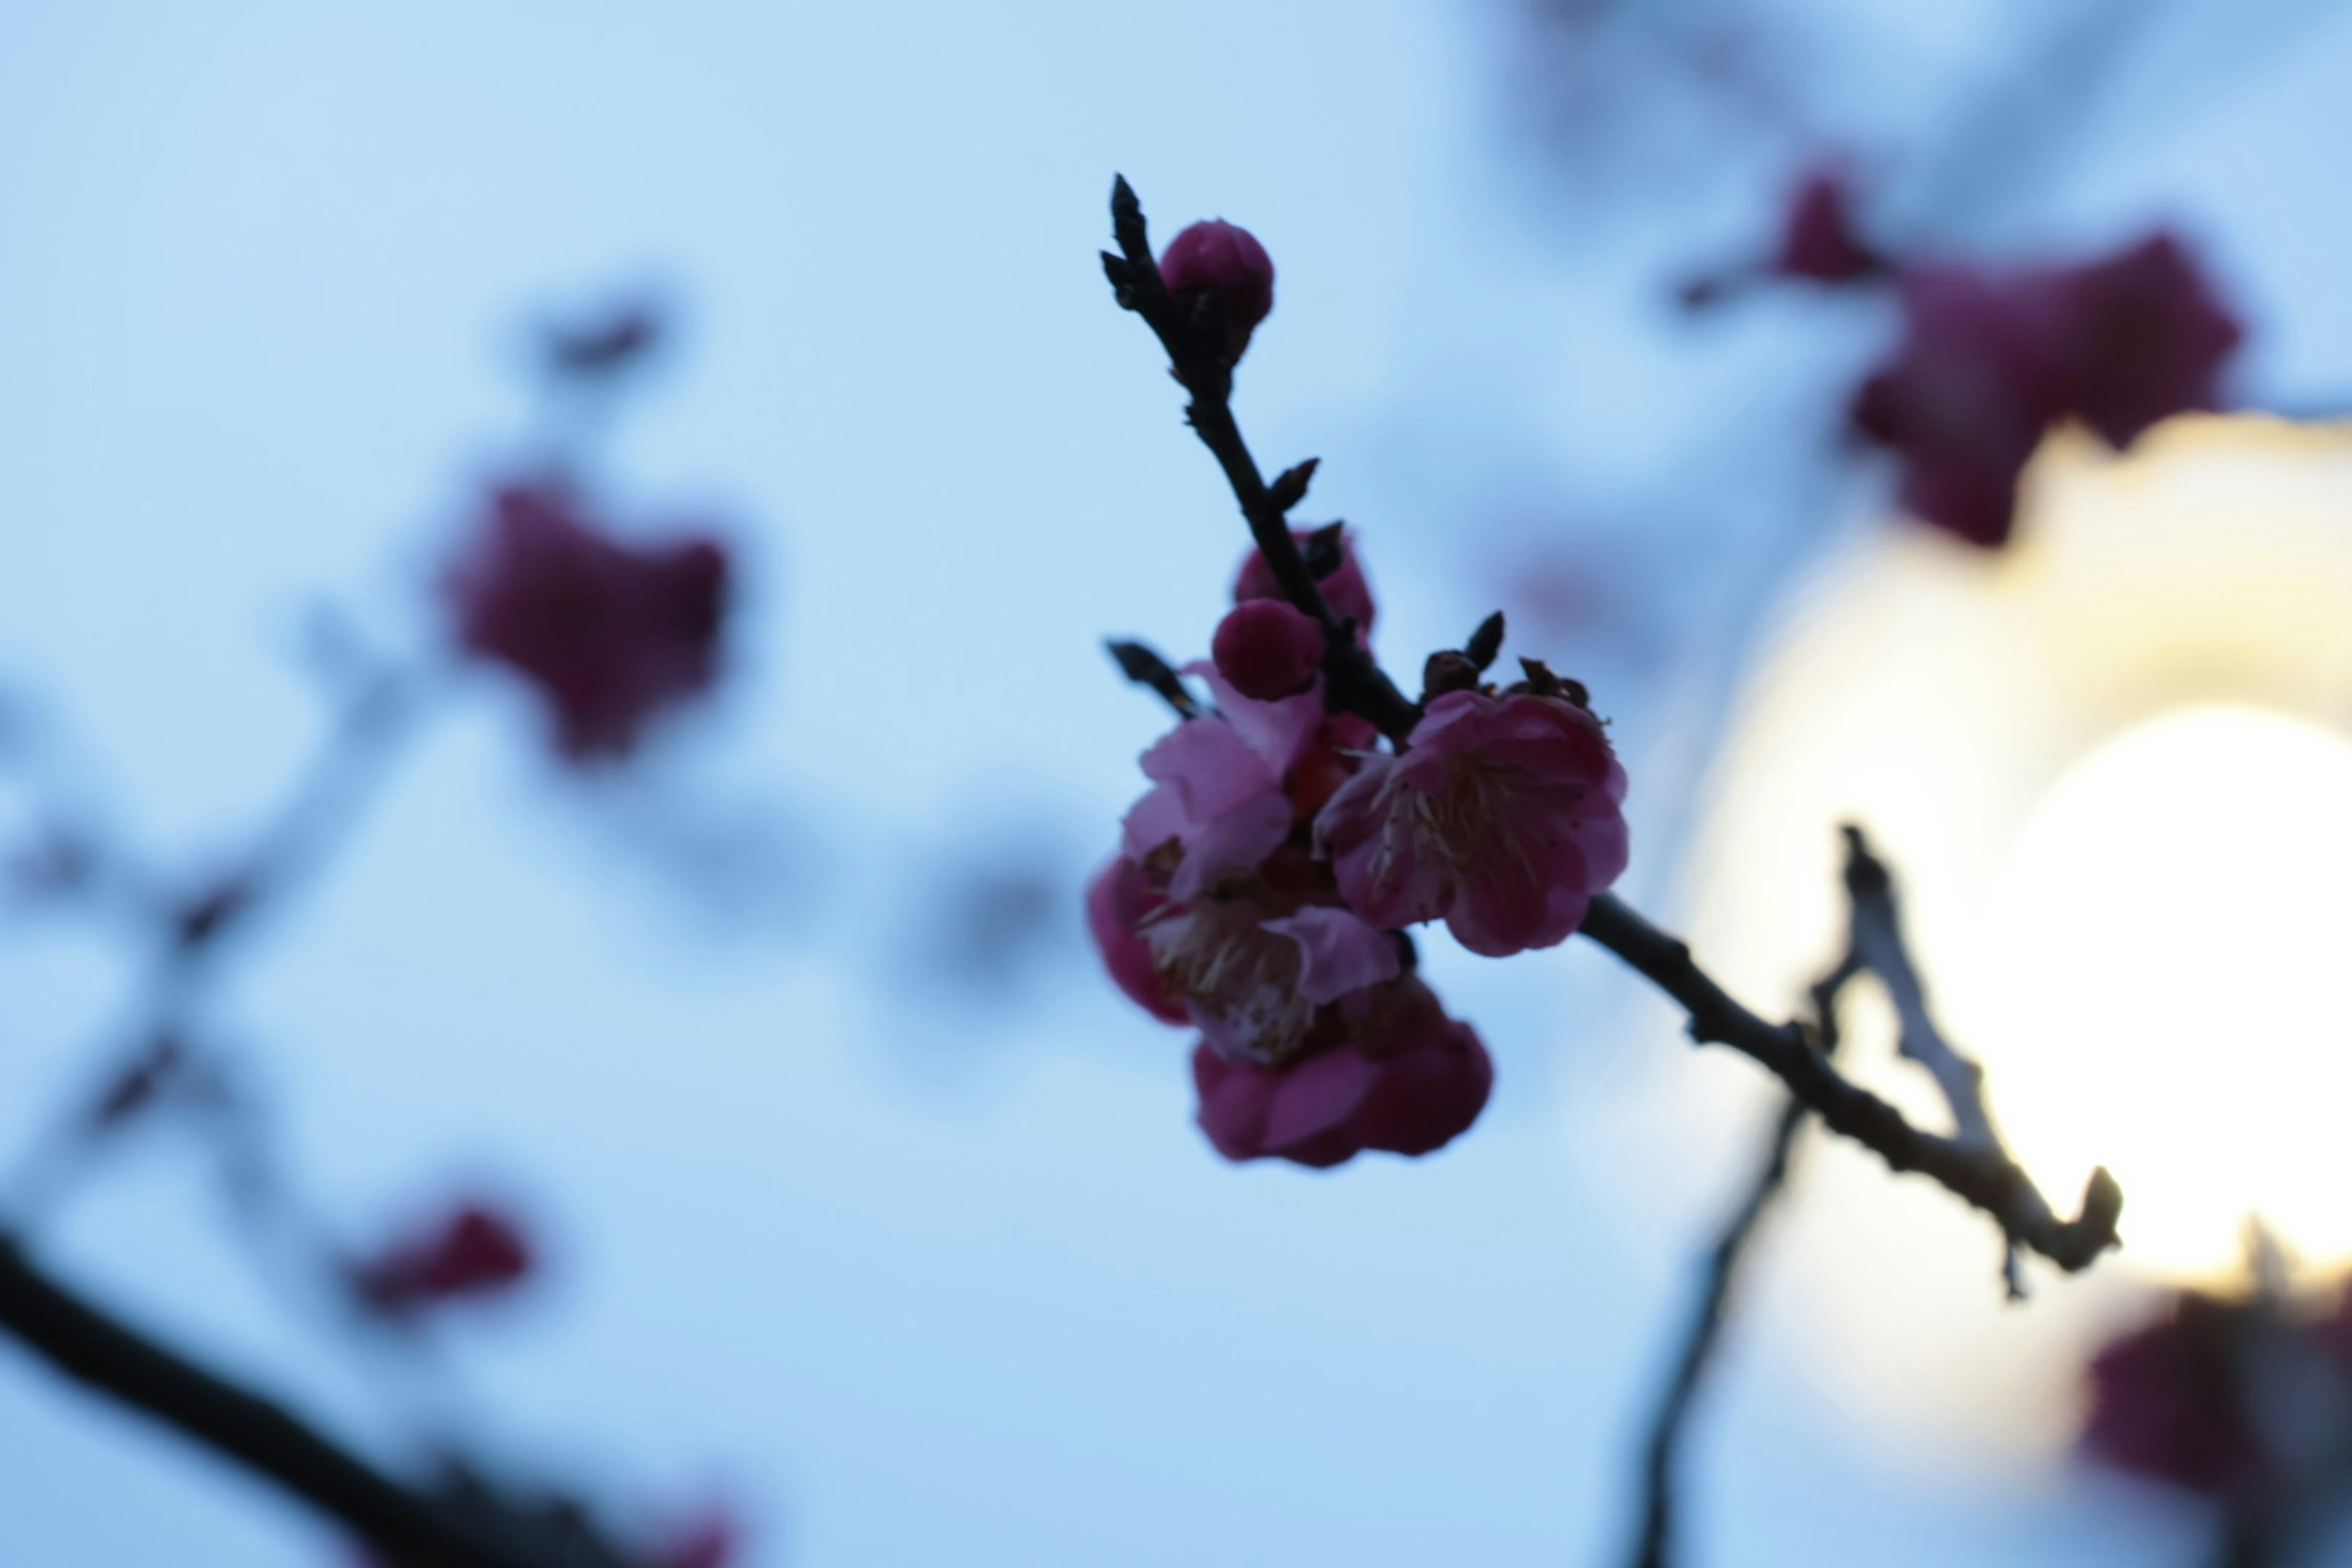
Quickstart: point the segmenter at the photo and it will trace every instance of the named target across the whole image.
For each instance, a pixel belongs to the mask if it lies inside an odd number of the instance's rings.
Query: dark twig
[[[1156,650],[1139,641],[1112,639],[1105,647],[1128,680],[1147,687],[1161,697],[1181,720],[1198,717],[1202,710],[1198,701],[1183,683],[1179,674]]]
[[[1420,718],[1418,707],[1400,690],[1356,638],[1352,626],[1331,608],[1288,530],[1286,497],[1303,496],[1312,460],[1285,472],[1278,495],[1269,489],[1231,413],[1232,366],[1224,355],[1223,325],[1181,319],[1159,274],[1139,199],[1122,176],[1115,181],[1111,206],[1119,255],[1104,258],[1120,304],[1140,315],[1161,341],[1177,377],[1192,395],[1186,417],[1224,472],[1251,533],[1286,598],[1320,625],[1327,642],[1327,700],[1335,710],[1357,712],[1402,744]]]
[[[441,1568],[543,1568],[534,1555],[520,1553],[449,1515],[430,1499],[382,1473],[285,1408],[193,1363],[80,1299],[29,1261],[15,1240],[0,1233],[0,1327],[59,1371],[181,1431],[303,1500],[395,1559]]]
[[[1685,943],[1660,930],[1614,895],[1595,898],[1580,931],[1667,994],[1686,1011],[1694,1040],[1729,1045],[1771,1071],[1832,1131],[1872,1149],[1895,1172],[1919,1171],[1995,1219],[2010,1244],[2032,1248],[2069,1272],[2079,1271],[2118,1241],[2116,1226],[2122,1202],[2121,1189],[2103,1167],[2092,1173],[2077,1217],[2061,1221],[2021,1167],[1996,1142],[1968,1142],[1918,1130],[1892,1104],[1849,1081],[1814,1049],[1798,1025],[1773,1025],[1740,1005],[1696,964]],[[1252,533],[1286,598],[1325,627],[1328,703],[1370,721],[1402,746],[1419,713],[1329,607],[1270,497],[1230,412],[1231,368],[1216,346],[1223,338],[1180,320],[1157,271],[1139,200],[1124,178],[1116,180],[1110,206],[1120,253],[1104,258],[1119,304],[1141,315],[1160,339],[1179,380],[1193,394],[1187,416],[1223,468]]]
[[[1798,1136],[1807,1120],[1806,1107],[1793,1096],[1784,1096],[1750,1185],[1708,1255],[1698,1305],[1653,1420],[1644,1451],[1643,1523],[1633,1558],[1637,1568],[1667,1568],[1673,1560],[1679,1453],[1696,1396],[1717,1352],[1741,1266],[1764,1216],[1785,1188]],[[1837,1001],[1845,985],[1862,970],[1851,954],[1811,989],[1816,1048],[1826,1058],[1833,1056],[1838,1045]]]

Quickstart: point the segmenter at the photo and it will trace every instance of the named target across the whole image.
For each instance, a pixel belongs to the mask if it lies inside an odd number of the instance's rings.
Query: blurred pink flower
[[[1231,1058],[1205,1040],[1195,1048],[1192,1060],[1201,1126],[1221,1155],[1237,1162],[1273,1157],[1313,1167],[1334,1166],[1368,1149],[1416,1156],[1434,1151],[1468,1128],[1484,1107],[1492,1086],[1492,1061],[1473,1029],[1446,1016],[1434,996],[1417,978],[1407,976],[1362,993],[1344,1008],[1346,1037],[1293,1060],[1275,1065]]]
[[[556,744],[575,762],[630,752],[651,718],[702,694],[715,679],[730,576],[727,552],[711,538],[689,537],[657,545],[634,546],[610,536],[584,510],[580,500],[552,484],[517,484],[496,489],[472,539],[445,576],[443,587],[459,643],[475,656],[511,669],[538,693],[553,719]]]
[[[1125,856],[1140,866],[1175,857],[1165,882],[1170,896],[1180,902],[1195,898],[1216,872],[1254,868],[1289,837],[1294,814],[1276,768],[1237,725],[1217,715],[1188,719],[1144,753],[1140,765],[1156,785],[1128,812],[1123,830]]]
[[[2205,1493],[2219,1493],[2244,1483],[2263,1467],[2263,1447],[2247,1407],[2243,1353],[2250,1308],[2200,1292],[2182,1291],[2158,1321],[2115,1341],[2098,1354],[2089,1369],[2092,1402],[2082,1440],[2086,1451],[2112,1467]]]
[[[1312,618],[1279,599],[1260,599],[1243,602],[1224,616],[1214,635],[1211,647],[1215,668],[1236,690],[1258,701],[1276,701],[1308,691],[1318,679],[1324,648],[1323,632]]]
[[[1982,548],[2003,546],[2012,531],[2018,479],[2048,427],[2063,417],[2078,417],[2118,447],[2172,414],[2218,406],[2220,374],[2242,335],[2178,241],[2160,234],[2104,260],[2072,268],[1998,274],[1949,266],[1910,268],[1899,279],[1906,335],[1892,357],[1860,387],[1852,414],[1858,431],[1895,452],[1903,467],[1900,500],[1918,519]]]
[[[388,1245],[377,1256],[352,1266],[352,1280],[362,1298],[380,1310],[399,1316],[462,1298],[484,1298],[503,1294],[525,1279],[534,1268],[533,1251],[524,1232],[513,1217],[493,1205],[473,1201],[460,1205]]]
[[[1782,275],[1827,283],[1851,282],[1876,276],[1885,269],[1885,260],[1859,237],[1851,211],[1852,192],[1842,172],[1825,166],[1807,174],[1791,195],[1772,269]]]
[[[724,1568],[738,1556],[742,1528],[731,1511],[715,1505],[673,1527],[643,1559],[644,1568]]]
[[[1580,925],[1590,900],[1621,875],[1628,860],[1628,837],[1621,809],[1627,782],[1597,718],[1567,698],[1520,693],[1494,696],[1465,689],[1433,700],[1402,755],[1370,753],[1325,805],[1315,825],[1316,843],[1331,859],[1339,890],[1349,905],[1373,924],[1387,929],[1443,918],[1463,946],[1492,957],[1561,942]]]
[[[1161,278],[1181,315],[1188,315],[1205,291],[1214,290],[1223,300],[1228,332],[1227,363],[1240,360],[1256,326],[1271,312],[1276,272],[1266,250],[1249,231],[1222,220],[1206,220],[1188,226],[1172,238],[1158,261]]]

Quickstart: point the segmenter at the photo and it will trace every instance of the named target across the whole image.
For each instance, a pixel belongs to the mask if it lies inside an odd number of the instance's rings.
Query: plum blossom
[[[2247,1307],[2197,1291],[2183,1291],[2160,1319],[2114,1342],[2099,1353],[2089,1369],[2092,1403],[2082,1439],[2085,1451],[2116,1468],[2202,1492],[2220,1493],[2245,1481],[2262,1466],[2262,1443],[2245,1402],[2243,1355],[2249,1315]]]
[[[1222,620],[1212,641],[1213,660],[1218,672],[1237,690],[1255,700],[1273,702],[1308,691],[1318,677],[1324,648],[1324,634],[1314,619],[1280,599],[1257,599],[1240,604]]]
[[[1256,327],[1271,312],[1276,272],[1269,256],[1258,240],[1247,230],[1222,220],[1206,220],[1188,226],[1172,238],[1158,261],[1161,279],[1181,315],[1188,315],[1204,293],[1213,291],[1222,298],[1227,331],[1226,358],[1228,363],[1239,362]]]
[[[1356,914],[1333,903],[1311,903],[1320,869],[1292,850],[1256,871],[1228,875],[1193,900],[1172,904],[1147,919],[1140,928],[1164,995],[1177,1001],[1213,1049],[1231,1059],[1278,1064],[1309,1047],[1328,1007],[1402,972],[1396,942]]]
[[[1363,994],[1360,1002],[1342,1011],[1347,1037],[1293,1061],[1272,1065],[1224,1056],[1205,1040],[1192,1054],[1200,1126],[1221,1154],[1236,1162],[1272,1157],[1314,1167],[1334,1166],[1368,1149],[1416,1156],[1433,1152],[1470,1127],[1487,1100],[1493,1077],[1492,1061],[1473,1029],[1446,1016],[1433,993],[1417,977],[1404,976]]]
[[[1886,261],[1859,236],[1852,213],[1852,193],[1844,175],[1832,166],[1809,172],[1790,196],[1771,269],[1780,275],[1826,283],[1848,283],[1874,277],[1885,271]]]
[[[470,542],[445,575],[442,587],[458,643],[472,655],[511,670],[534,690],[549,710],[558,748],[574,762],[615,757],[633,750],[648,721],[706,692],[716,677],[730,584],[729,555],[716,540],[697,535],[642,547],[615,539],[597,522],[578,496],[552,483],[522,483],[495,490]]]
[[[1325,805],[1315,825],[1315,843],[1330,859],[1339,890],[1353,910],[1383,929],[1444,918],[1455,938],[1473,952],[1494,957],[1559,943],[1580,927],[1591,899],[1615,880],[1627,864],[1628,837],[1621,807],[1627,782],[1597,718],[1567,695],[1459,690],[1432,700],[1402,754],[1370,753]]]
[[[1906,334],[1893,356],[1858,390],[1851,417],[1861,435],[1895,453],[1901,464],[1900,502],[1919,520],[1982,548],[1999,548],[2012,531],[2019,479],[2045,432],[2061,418],[2078,417],[2118,448],[2173,414],[2219,405],[2219,375],[2242,335],[2178,240],[2159,234],[2110,258],[2077,267],[1997,273],[1951,265],[1906,268],[1898,279]]]
[[[379,1310],[397,1317],[459,1299],[490,1297],[505,1293],[528,1277],[535,1266],[534,1252],[523,1229],[510,1215],[484,1202],[467,1202],[455,1207],[389,1244],[373,1257],[352,1266],[351,1279],[362,1298]]]
[[[1141,868],[1124,856],[1114,857],[1087,886],[1086,910],[1089,930],[1110,975],[1121,991],[1153,1016],[1170,1024],[1186,1024],[1190,1016],[1181,1001],[1169,996],[1158,975],[1150,944],[1139,932],[1143,922],[1171,903],[1166,896],[1152,887]]]

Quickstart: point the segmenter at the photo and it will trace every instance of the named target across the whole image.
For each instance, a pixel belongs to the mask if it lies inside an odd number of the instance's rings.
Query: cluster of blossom
[[[2157,1319],[2108,1344],[2089,1367],[2090,1404],[2082,1440],[2086,1454],[2115,1468],[2209,1496],[2243,1501],[2277,1498],[2352,1436],[2352,1295],[2290,1299],[2272,1293],[2234,1298],[2191,1289],[2174,1294]]]
[[[632,544],[599,519],[584,496],[555,479],[499,486],[490,494],[471,537],[443,579],[443,589],[457,641],[469,654],[509,669],[530,685],[548,710],[557,748],[575,763],[614,758],[632,752],[650,721],[709,690],[716,677],[730,583],[730,555],[716,539],[694,532],[655,544]]]
[[[1625,776],[1581,688],[1528,661],[1526,679],[1503,689],[1482,679],[1500,647],[1499,620],[1464,650],[1432,657],[1417,723],[1390,750],[1372,723],[1328,701],[1328,642],[1367,647],[1377,612],[1352,537],[1338,527],[1291,536],[1338,624],[1332,632],[1283,596],[1274,567],[1255,550],[1244,562],[1207,660],[1184,667],[1213,701],[1184,700],[1179,725],[1141,756],[1151,787],[1126,816],[1120,850],[1087,889],[1088,923],[1114,982],[1155,1018],[1200,1031],[1192,1059],[1202,1128],[1222,1155],[1238,1161],[1271,1156],[1321,1168],[1371,1149],[1419,1156],[1444,1145],[1475,1121],[1491,1090],[1492,1062],[1475,1031],[1448,1015],[1418,971],[1408,927],[1440,921],[1470,951],[1496,957],[1562,942],[1626,865]],[[1160,273],[1180,311],[1219,310],[1234,359],[1272,305],[1272,262],[1247,231],[1216,221],[1191,226],[1168,246]]]
[[[2167,416],[2221,406],[2220,378],[2243,333],[2179,238],[2159,231],[2106,256],[2078,264],[1997,267],[1889,256],[1861,235],[1844,180],[1824,170],[1808,176],[1793,195],[1767,273],[1828,285],[1892,284],[1902,313],[1902,339],[1857,390],[1850,413],[1854,433],[1894,456],[1900,470],[1900,502],[1917,519],[1983,549],[2006,545],[2014,527],[2019,479],[2038,445],[2054,425],[2077,420],[2119,450]],[[1695,303],[1719,296],[1724,279],[1707,279],[1685,291]]]

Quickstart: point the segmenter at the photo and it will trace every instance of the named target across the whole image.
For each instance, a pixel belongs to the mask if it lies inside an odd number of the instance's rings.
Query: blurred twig
[[[516,1552],[360,1458],[282,1405],[205,1369],[84,1300],[30,1261],[15,1239],[0,1232],[0,1329],[59,1371],[163,1422],[294,1494],[403,1562],[448,1568],[546,1568],[535,1555]]]
[[[1713,1363],[1742,1264],[1762,1219],[1786,1187],[1797,1140],[1808,1116],[1805,1106],[1793,1096],[1784,1096],[1750,1186],[1708,1254],[1698,1304],[1653,1419],[1644,1449],[1641,1532],[1632,1559],[1638,1568],[1667,1568],[1673,1560],[1679,1454],[1697,1394]],[[1861,963],[1850,953],[1811,991],[1816,1047],[1826,1057],[1833,1055],[1838,1046],[1837,1002],[1845,985],[1861,972]]]

